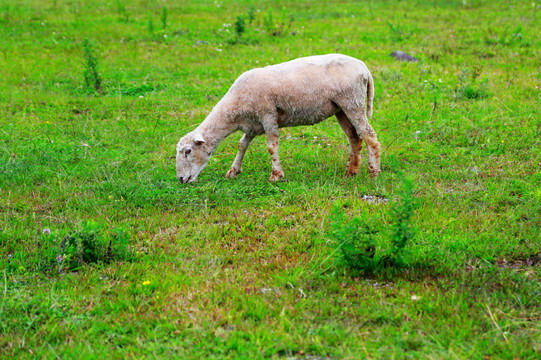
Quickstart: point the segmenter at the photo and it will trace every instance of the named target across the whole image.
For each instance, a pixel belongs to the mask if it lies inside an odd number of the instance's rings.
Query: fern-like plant
[[[97,93],[103,94],[102,87],[101,88],[102,81],[99,75],[98,70],[98,65],[96,57],[94,54],[94,50],[92,45],[86,37],[83,42],[85,65],[84,75],[86,86],[89,88],[93,88]]]

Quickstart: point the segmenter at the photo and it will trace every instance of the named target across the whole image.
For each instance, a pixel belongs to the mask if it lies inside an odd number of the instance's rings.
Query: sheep
[[[362,140],[366,141],[368,153],[369,176],[377,176],[380,172],[380,144],[375,131],[367,121],[372,115],[374,88],[372,75],[363,62],[350,56],[338,54],[330,54],[300,58],[276,65],[249,70],[239,77],[202,123],[194,130],[180,139],[176,149],[176,175],[180,183],[193,182],[209,162],[210,158],[221,142],[229,135],[239,130],[244,133],[239,143],[238,152],[226,176],[233,179],[240,174],[242,162],[247,149],[255,136],[265,134],[267,138],[267,148],[271,158],[272,169],[270,181],[274,182],[283,178],[284,174],[279,159],[279,128],[315,124],[335,115],[339,124],[348,137],[350,145],[346,176],[356,175],[359,169]]]

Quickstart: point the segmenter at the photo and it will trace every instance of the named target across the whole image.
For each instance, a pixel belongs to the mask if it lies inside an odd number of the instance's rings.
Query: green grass
[[[535,359],[541,354],[541,208],[540,33],[541,7],[528,1],[404,1],[394,2],[262,1],[255,3],[255,19],[249,24],[250,1],[7,1],[0,2],[0,325],[0,357],[79,358],[129,357],[342,359],[370,358]],[[175,145],[180,137],[200,123],[240,73],[252,68],[303,56],[341,52],[364,60],[374,76],[376,92],[372,124],[382,145],[382,173],[377,180],[369,178],[366,163],[356,178],[343,178],[349,144],[335,120],[281,131],[280,153],[286,179],[275,184],[268,182],[270,162],[263,137],[255,139],[246,156],[242,175],[232,181],[223,178],[235,156],[239,133],[229,137],[221,146],[195,184],[179,185],[174,172]],[[409,265],[362,273],[340,265],[330,234],[335,203],[350,218],[363,214],[391,226],[387,208],[398,200],[401,172],[413,180],[416,209],[410,221],[417,235],[408,243]],[[85,85],[84,38],[92,43],[103,95]],[[86,258],[64,242],[68,238],[93,240],[97,257]],[[418,63],[397,62],[388,54],[401,49],[421,59]],[[363,194],[390,198],[390,204],[372,204],[362,199]],[[58,259],[68,248],[78,260],[68,267]],[[246,19],[241,37],[234,33],[238,15]],[[167,27],[163,29],[161,17],[167,7]]]

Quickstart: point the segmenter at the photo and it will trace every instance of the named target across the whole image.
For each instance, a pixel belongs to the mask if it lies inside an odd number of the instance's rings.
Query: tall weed
[[[95,54],[93,46],[86,37],[83,41],[83,45],[85,64],[84,77],[87,88],[93,89],[100,94],[103,94],[102,87],[101,88],[102,81],[100,76],[98,72],[98,63]]]

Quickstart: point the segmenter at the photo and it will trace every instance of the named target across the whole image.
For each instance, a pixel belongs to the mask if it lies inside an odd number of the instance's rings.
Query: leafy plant
[[[147,26],[148,31],[150,35],[153,35],[154,33],[154,26],[153,19],[151,14],[149,14]]]
[[[413,196],[413,181],[409,178],[399,174],[402,178],[402,185],[398,191],[398,201],[391,209],[393,219],[392,228],[390,239],[392,244],[390,258],[394,262],[401,261],[401,258],[407,245],[415,236],[415,230],[411,222],[411,219],[414,214],[416,206]]]
[[[398,200],[386,214],[382,213],[372,214],[365,208],[360,216],[348,221],[344,213],[339,206],[335,205],[331,225],[332,246],[339,255],[335,264],[339,266],[344,266],[351,269],[369,272],[385,267],[401,266],[408,265],[406,248],[416,234],[411,220],[416,207],[413,197],[413,184],[412,180],[401,175],[402,181],[401,187],[398,192]],[[385,219],[391,218],[390,222]]]
[[[235,32],[238,38],[239,36],[239,39],[246,30],[246,25],[245,20],[243,15],[238,15],[235,24]]]
[[[39,266],[41,270],[49,270],[53,268],[57,268],[59,272],[75,270],[86,264],[107,263],[112,261],[127,260],[131,259],[131,254],[129,246],[129,235],[124,229],[115,229],[109,230],[102,224],[94,222],[85,222],[81,224],[79,229],[61,238],[51,234],[43,234],[40,243],[40,258]]]
[[[256,9],[254,5],[251,5],[249,9],[247,14],[248,22],[251,25],[254,20],[255,20],[256,16]]]
[[[86,86],[89,88],[93,88],[97,93],[103,94],[102,87],[101,88],[102,81],[99,75],[98,70],[98,65],[96,56],[94,54],[94,50],[92,45],[86,37],[83,41],[83,45],[85,62],[85,68],[84,75]]]
[[[165,30],[167,26],[167,7],[164,6],[162,9],[161,21],[162,23],[162,29]]]

